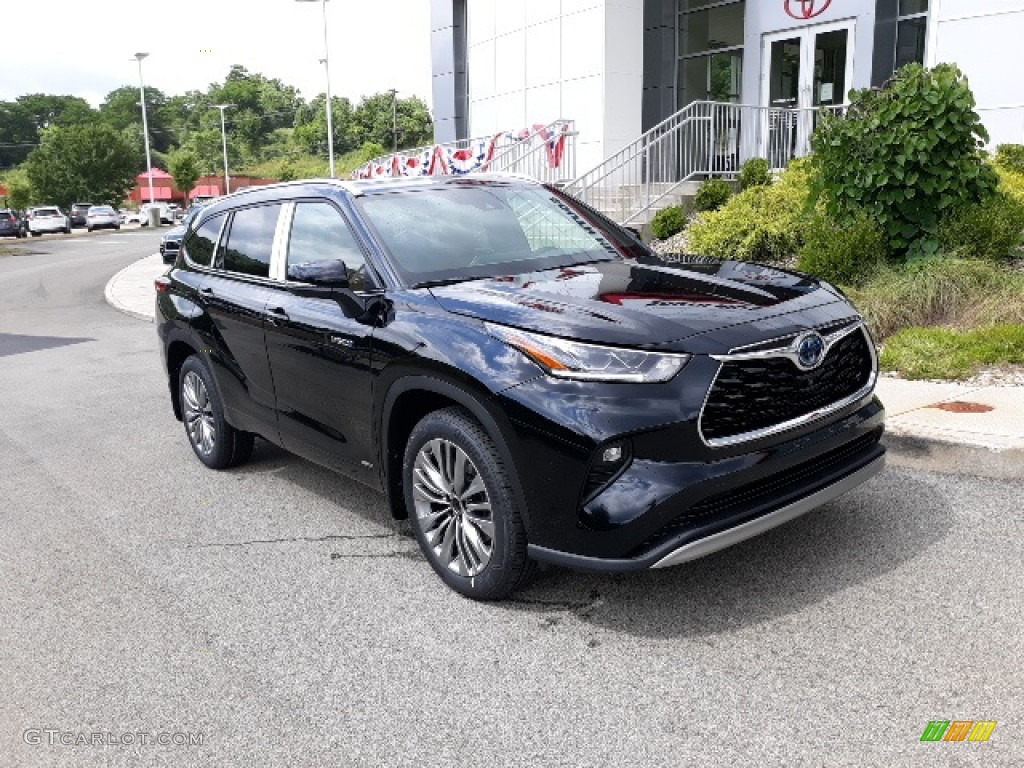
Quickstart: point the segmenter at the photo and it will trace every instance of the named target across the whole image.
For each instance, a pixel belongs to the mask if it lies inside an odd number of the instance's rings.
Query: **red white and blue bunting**
[[[501,132],[488,139],[475,141],[471,146],[462,148],[445,145],[435,145],[416,154],[399,153],[369,162],[352,173],[353,179],[367,179],[445,175],[462,175],[489,170],[503,140],[521,142],[536,137],[545,143],[548,165],[552,168],[560,168],[564,155],[568,126],[564,123],[560,131],[549,131],[546,126],[538,124],[529,129],[513,132]],[[509,144],[501,148],[506,150],[513,145]]]

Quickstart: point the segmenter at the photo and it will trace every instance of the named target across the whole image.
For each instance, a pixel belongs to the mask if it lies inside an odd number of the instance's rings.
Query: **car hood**
[[[656,347],[694,353],[718,352],[857,315],[854,309],[832,287],[809,276],[747,262],[714,261],[655,266],[626,262],[599,263],[469,281],[429,289],[444,310],[491,322],[578,340],[626,346]]]
[[[183,226],[175,226],[167,231],[162,238],[165,241],[173,239],[181,239],[186,232],[187,228]]]

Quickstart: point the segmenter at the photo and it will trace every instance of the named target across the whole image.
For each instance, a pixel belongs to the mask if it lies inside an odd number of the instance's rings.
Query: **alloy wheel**
[[[191,370],[184,375],[182,386],[183,414],[189,437],[196,449],[205,455],[211,454],[216,443],[216,430],[212,406],[206,386],[201,377]]]
[[[494,546],[494,523],[490,499],[484,480],[468,455],[457,444],[436,437],[424,444],[417,454],[413,468],[413,496],[417,520],[431,549],[440,562],[453,572],[466,577],[476,576],[485,569],[491,558]]]

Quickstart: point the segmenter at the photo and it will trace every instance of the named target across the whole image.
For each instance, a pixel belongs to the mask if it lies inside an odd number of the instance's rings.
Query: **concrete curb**
[[[890,464],[907,468],[949,474],[966,475],[1006,481],[1024,481],[1024,448],[999,449],[942,439],[931,435],[918,435],[887,431],[882,442],[887,448]]]
[[[115,309],[132,317],[152,323],[154,319],[153,311],[147,312],[139,307],[140,301],[140,294],[144,296],[146,281],[150,280],[153,271],[152,264],[154,259],[159,259],[159,254],[154,254],[131,264],[117,272],[107,283],[104,290],[104,296],[107,303]],[[155,290],[153,294],[155,300]]]

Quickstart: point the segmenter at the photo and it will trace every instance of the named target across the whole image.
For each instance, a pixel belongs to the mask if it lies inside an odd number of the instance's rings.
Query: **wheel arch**
[[[388,390],[384,399],[380,421],[380,435],[382,478],[392,516],[396,519],[407,518],[403,489],[402,466],[407,441],[416,424],[429,413],[448,407],[457,406],[464,408],[479,422],[496,447],[503,462],[515,479],[514,491],[520,504],[526,529],[530,531],[530,516],[517,462],[511,448],[516,435],[507,418],[482,398],[452,382],[430,375],[417,375],[398,379]]]

